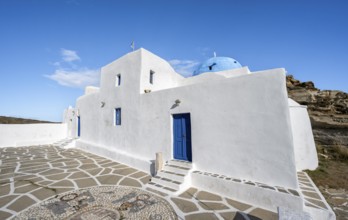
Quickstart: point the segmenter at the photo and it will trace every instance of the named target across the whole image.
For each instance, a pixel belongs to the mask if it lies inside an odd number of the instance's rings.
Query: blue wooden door
[[[190,161],[192,161],[191,140],[191,129],[190,118],[190,114],[176,114],[174,115],[173,116],[173,125],[174,155],[174,159]]]
[[[77,116],[77,135],[79,138],[81,133],[80,122],[80,116]]]

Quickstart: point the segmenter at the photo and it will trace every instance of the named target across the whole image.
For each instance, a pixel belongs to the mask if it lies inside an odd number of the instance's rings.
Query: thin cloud
[[[70,50],[69,50],[62,48],[61,50],[61,54],[63,61],[67,62],[71,62],[79,60],[81,60],[79,56],[78,56],[76,51]]]
[[[197,68],[199,64],[199,62],[194,60],[184,60],[172,59],[174,60],[170,60],[169,62],[175,70],[177,72],[185,77],[193,76],[192,75],[193,73]]]
[[[77,88],[84,88],[87,86],[98,86],[100,79],[100,70],[92,69],[85,67],[81,67],[72,62],[75,61],[81,60],[76,51],[65,49],[61,49],[60,53],[62,61],[50,63],[55,67],[54,73],[43,76],[55,81],[60,85],[68,87]]]
[[[94,70],[86,68],[82,68],[84,69],[74,70],[69,70],[57,69],[53,74],[44,76],[48,78],[55,81],[59,84],[63,86],[71,87],[76,88],[84,88],[87,86],[98,86],[99,84],[100,74],[100,70]]]

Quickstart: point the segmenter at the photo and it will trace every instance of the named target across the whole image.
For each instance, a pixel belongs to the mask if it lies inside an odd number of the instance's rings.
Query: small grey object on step
[[[162,152],[158,152],[157,151],[156,156],[155,168],[156,176],[158,172],[162,170],[163,166],[163,161]]]

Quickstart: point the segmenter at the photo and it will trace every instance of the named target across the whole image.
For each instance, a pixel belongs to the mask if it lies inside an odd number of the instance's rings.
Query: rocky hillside
[[[287,83],[288,95],[297,102],[307,106],[311,120],[316,143],[323,147],[340,147],[348,150],[348,94],[337,90],[321,90],[315,87],[313,82],[301,82],[295,79],[292,75],[287,75]]]
[[[335,212],[337,220],[344,220],[348,219],[348,94],[337,90],[320,90],[315,87],[313,82],[301,82],[290,75],[287,78],[287,87],[289,97],[303,105],[307,105],[312,124],[314,136],[318,152],[319,160],[319,166],[315,171],[306,171],[311,177]]]

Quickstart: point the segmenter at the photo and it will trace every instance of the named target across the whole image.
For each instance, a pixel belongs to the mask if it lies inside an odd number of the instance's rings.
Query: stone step
[[[192,163],[187,161],[175,160],[170,160],[166,162],[166,164],[171,165],[183,167],[191,169],[192,167]]]
[[[171,161],[167,161],[162,170],[158,172],[156,176],[152,178],[150,182],[147,185],[150,189],[157,190],[157,191],[171,195],[180,192],[185,185],[184,183],[185,179],[189,172],[192,168],[192,163],[184,161],[174,160],[169,160]]]
[[[190,169],[191,168],[181,167],[180,166],[165,164],[167,165],[163,166],[163,170],[166,171],[167,171],[180,174],[187,175]]]
[[[168,187],[173,189],[178,190],[180,189],[180,184],[181,186],[182,182],[174,181],[170,179],[166,178],[161,178],[158,176],[156,176],[152,178],[151,181],[152,182],[156,184],[157,184]]]
[[[159,184],[157,184],[153,182],[150,182],[146,184],[147,187],[160,192],[171,195],[177,192],[178,191],[169,187],[163,186]]]
[[[174,181],[183,182],[185,177],[185,175],[184,174],[180,174],[168,171],[161,170],[163,171],[159,171],[156,176],[158,176],[162,178],[166,178],[170,179]]]

